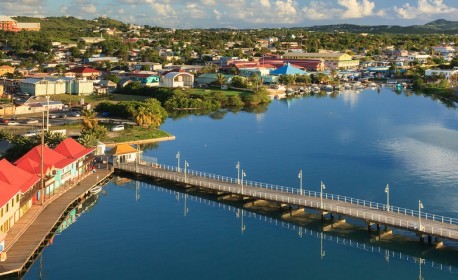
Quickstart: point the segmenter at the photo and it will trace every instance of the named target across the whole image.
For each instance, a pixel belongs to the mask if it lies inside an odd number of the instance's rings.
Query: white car
[[[30,119],[32,120],[28,120],[27,119],[26,124],[34,124],[38,123],[38,120]]]
[[[10,121],[6,124],[9,126],[13,126],[21,124],[20,123],[16,121]]]
[[[124,125],[116,125],[112,127],[111,126],[111,131],[120,131],[124,130]]]

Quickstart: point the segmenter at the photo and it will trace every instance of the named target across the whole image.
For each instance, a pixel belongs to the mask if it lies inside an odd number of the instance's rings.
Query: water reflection
[[[357,234],[352,234],[351,231],[345,231],[344,236],[338,232],[323,232],[323,224],[319,223],[310,222],[300,225],[293,222],[286,221],[267,214],[257,212],[255,209],[246,210],[243,205],[238,204],[234,201],[219,202],[216,197],[206,193],[187,193],[192,190],[184,190],[179,188],[169,187],[164,187],[141,181],[140,186],[144,189],[157,191],[168,194],[177,200],[179,206],[183,207],[185,217],[189,211],[189,203],[205,205],[220,210],[231,213],[235,218],[240,220],[239,226],[242,235],[250,229],[255,227],[254,222],[262,222],[291,232],[297,238],[314,238],[319,240],[320,245],[318,254],[320,259],[324,260],[328,255],[332,255],[332,246],[327,246],[327,244],[334,244],[362,251],[379,256],[384,262],[397,261],[419,264],[419,275],[423,275],[421,271],[422,267],[427,267],[451,273],[458,273],[458,261],[455,257],[457,252],[451,248],[439,250],[431,249],[433,247],[425,247],[416,243],[413,247],[402,252],[402,248],[406,246],[406,240],[385,242],[380,242],[380,245],[375,245],[368,242],[361,241]],[[138,185],[133,182],[119,185],[121,188],[133,189],[132,184]],[[252,227],[247,227],[247,221],[254,224]],[[407,251],[419,251],[416,253],[407,253]],[[428,253],[431,257],[424,256]],[[392,247],[397,249],[388,249]]]

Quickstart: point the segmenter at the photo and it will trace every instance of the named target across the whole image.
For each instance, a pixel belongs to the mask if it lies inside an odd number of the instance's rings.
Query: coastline
[[[104,144],[108,147],[113,147],[119,144],[144,144],[160,142],[169,141],[175,140],[177,138],[174,136],[166,136],[168,137],[152,138],[148,139],[136,140],[121,142],[106,143]]]

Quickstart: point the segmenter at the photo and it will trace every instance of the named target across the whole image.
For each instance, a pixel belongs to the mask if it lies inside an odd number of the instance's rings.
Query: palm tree
[[[216,84],[221,85],[219,86],[226,84],[226,79],[224,75],[225,74],[219,73],[216,76]]]

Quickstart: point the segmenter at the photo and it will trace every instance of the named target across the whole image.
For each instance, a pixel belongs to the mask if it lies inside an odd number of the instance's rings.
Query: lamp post
[[[422,230],[421,219],[421,209],[423,209],[423,205],[421,201],[419,199],[419,206],[418,204],[419,210],[418,209],[419,215],[419,228],[420,232]]]
[[[189,168],[189,165],[187,161],[185,159],[184,164],[184,182],[187,183],[187,176],[186,178],[187,174],[186,176],[187,171],[186,170],[188,166]]]
[[[300,180],[300,194],[301,196],[303,192],[302,191],[302,168],[299,172],[298,177]]]
[[[237,184],[240,184],[240,162],[238,161],[236,165],[237,173]]]
[[[180,152],[178,151],[176,155],[177,161],[177,172],[180,173]]]
[[[49,132],[49,98],[51,98],[47,95],[48,93],[46,92],[47,106],[47,120],[46,131]]]
[[[321,180],[320,189],[320,206],[322,210],[323,208],[323,200],[322,196],[323,192],[323,189],[325,189],[325,186],[323,182]]]
[[[246,174],[243,169],[241,172],[241,193],[243,194],[244,193],[243,188],[243,180],[246,175]]]
[[[386,195],[387,193],[387,211],[390,211],[389,196],[389,190],[390,192],[389,184],[387,184],[385,190]]]

